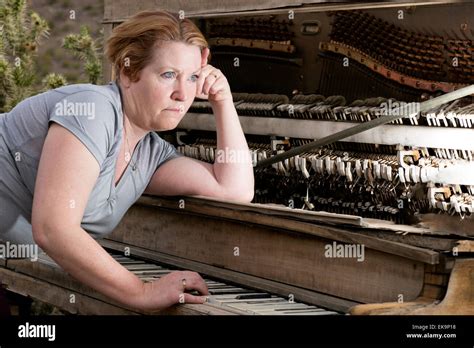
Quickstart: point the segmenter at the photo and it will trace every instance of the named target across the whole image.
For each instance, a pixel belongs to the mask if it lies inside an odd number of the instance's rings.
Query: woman
[[[179,302],[204,303],[208,294],[206,284],[196,272],[174,272],[154,282],[146,284],[119,264],[94,240],[111,233],[129,207],[144,193],[162,195],[201,195],[248,202],[253,198],[253,171],[247,145],[233,103],[229,85],[221,71],[207,64],[209,53],[205,39],[197,27],[189,20],[180,20],[167,12],[147,11],[138,14],[115,28],[107,43],[106,54],[116,70],[117,81],[106,86],[80,85],[67,86],[29,98],[0,118],[0,239],[18,243],[35,243],[71,275],[93,288],[127,306],[144,310],[158,310]],[[209,99],[216,119],[218,151],[237,151],[249,157],[242,163],[206,163],[181,156],[174,147],[160,138],[154,131],[170,130],[177,126],[196,96]],[[187,292],[197,290],[201,296],[193,296]]]

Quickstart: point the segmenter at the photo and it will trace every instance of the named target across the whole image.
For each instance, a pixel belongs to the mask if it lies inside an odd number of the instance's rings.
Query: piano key
[[[270,296],[272,295],[263,293],[261,294],[247,294],[239,295],[235,298],[238,300],[258,299],[268,298],[272,297]]]
[[[251,308],[255,310],[256,311],[270,311],[268,310],[276,311],[281,310],[302,309],[310,308],[314,309],[318,307],[310,306],[300,303],[289,303],[288,301],[284,303],[274,304],[248,304],[244,303],[240,304],[242,307]]]
[[[328,311],[324,310],[322,311],[295,311],[283,312],[276,315],[313,315],[311,316],[320,315],[339,315],[341,314],[333,311]]]
[[[137,265],[133,264],[129,265],[125,264],[124,267],[128,269],[130,271],[135,271],[154,270],[162,270],[162,268],[156,265],[150,264],[139,264]]]
[[[231,300],[236,300],[238,295],[240,295],[240,293],[235,293],[237,294],[226,294],[214,295],[213,297],[217,300],[228,300],[233,299]],[[248,294],[252,294],[252,293],[256,294],[260,294],[261,293],[251,292],[246,293]]]
[[[220,303],[250,303],[248,304],[255,303],[278,303],[287,302],[287,300],[283,298],[277,297],[273,297],[275,298],[263,299],[248,299],[244,300],[230,299],[219,300]]]
[[[150,275],[162,276],[171,273],[171,270],[139,270],[137,271],[131,271],[136,275]]]
[[[209,291],[212,295],[223,294],[236,294],[236,296],[237,296],[244,293],[251,293],[254,291],[240,288],[230,288],[228,289],[213,289]]]

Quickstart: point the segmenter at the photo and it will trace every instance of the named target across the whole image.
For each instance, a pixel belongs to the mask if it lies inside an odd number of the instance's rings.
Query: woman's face
[[[164,42],[155,48],[153,59],[140,73],[138,82],[132,82],[122,74],[121,79],[121,85],[126,102],[125,111],[130,119],[138,126],[147,131],[161,131],[174,129],[188,110],[196,95],[196,85],[202,62],[201,51],[198,46],[177,42]]]

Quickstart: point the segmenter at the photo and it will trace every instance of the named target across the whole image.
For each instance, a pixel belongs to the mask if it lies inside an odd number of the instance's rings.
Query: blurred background
[[[38,75],[39,79],[43,78],[50,72],[62,73],[69,83],[73,83],[87,81],[87,76],[83,74],[81,66],[81,61],[75,58],[72,54],[62,47],[62,41],[67,34],[75,33],[79,33],[82,25],[87,27],[92,38],[101,39],[101,34],[104,0],[28,0],[27,5],[28,9],[36,12],[47,21],[50,28],[50,34],[49,38],[42,41],[38,49],[36,60],[38,64]],[[70,19],[70,11],[75,11],[75,19]]]

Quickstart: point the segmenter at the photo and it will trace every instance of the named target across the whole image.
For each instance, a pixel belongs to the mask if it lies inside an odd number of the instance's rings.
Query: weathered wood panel
[[[263,0],[259,1],[241,0],[228,1],[224,0],[145,0],[138,1],[118,0],[105,0],[104,7],[104,21],[120,21],[140,11],[150,9],[162,9],[177,13],[182,10],[189,16],[202,16],[214,14],[231,13],[238,13],[252,11],[272,10],[274,12],[279,9],[286,12],[288,8],[295,9],[295,13],[300,7],[307,6],[312,6],[312,10],[326,11],[327,10],[340,10],[363,9],[390,7],[402,7],[411,5],[422,6],[434,4],[455,3],[460,1],[452,0],[430,1],[401,1],[349,2],[314,0]]]
[[[9,270],[0,267],[0,278],[5,288],[12,292],[25,296],[53,305],[73,314],[114,315],[132,315],[138,313],[112,305],[91,297],[78,293],[74,293],[74,304],[70,300],[71,290],[25,275]]]
[[[351,309],[350,313],[358,315],[436,315],[474,315],[474,258],[461,259],[457,257],[454,262],[454,267],[451,273],[447,289],[446,294],[441,302],[435,301],[426,297],[421,297],[414,302],[398,303],[386,303],[359,305]],[[431,286],[427,285],[423,292],[423,296],[441,295],[439,287]]]
[[[356,233],[349,229],[352,225],[361,226],[356,220],[357,216],[353,216],[348,220],[342,215],[327,213],[327,215],[337,216],[331,218],[311,212],[299,211],[286,208],[283,214],[280,208],[274,208],[268,205],[252,204],[238,204],[238,203],[188,197],[182,200],[160,197],[142,196],[137,203],[140,204],[187,212],[194,214],[207,215],[211,217],[241,221],[251,224],[262,225],[292,231],[347,243],[363,244],[368,248],[431,264],[439,264],[439,253],[430,249],[415,247],[408,243],[394,242],[380,238],[375,235]],[[339,229],[335,226],[336,222]]]
[[[182,10],[190,14],[198,14],[242,11],[251,9],[257,10],[283,8],[290,6],[294,7],[306,4],[323,4],[328,2],[323,0],[264,0],[256,2],[247,0],[235,0],[231,2],[224,0],[169,0],[160,0],[162,1],[150,0],[133,1],[123,0],[105,0],[104,7],[104,20],[119,19],[128,17],[142,10],[153,9],[163,9],[177,13]]]
[[[347,300],[289,285],[238,272],[233,271],[178,257],[114,241],[104,239],[99,242],[104,248],[111,249],[122,253],[126,248],[130,255],[149,260],[153,260],[163,264],[172,265],[181,269],[186,269],[198,272],[202,275],[221,280],[226,283],[237,284],[241,286],[259,290],[279,295],[285,298],[292,296],[294,300],[345,313],[352,307],[359,303]]]
[[[396,301],[401,293],[406,300],[414,299],[421,293],[424,277],[424,263],[366,248],[363,262],[358,262],[356,258],[329,258],[325,256],[325,248],[333,241],[313,236],[274,229],[242,222],[221,220],[177,211],[170,211],[148,206],[135,205],[128,212],[110,238],[117,241],[163,253],[288,284],[364,303],[377,302]]]

